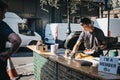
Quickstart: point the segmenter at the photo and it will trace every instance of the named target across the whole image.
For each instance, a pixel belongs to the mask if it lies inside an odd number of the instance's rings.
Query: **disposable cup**
[[[51,45],[51,53],[55,53],[56,54],[57,53],[59,44],[53,44],[55,45]]]

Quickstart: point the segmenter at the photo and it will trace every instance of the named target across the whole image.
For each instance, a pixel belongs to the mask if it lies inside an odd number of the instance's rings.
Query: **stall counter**
[[[87,66],[81,66],[81,63],[75,60],[74,59],[70,61],[69,59],[59,55],[48,52],[50,51],[41,52],[38,50],[36,50],[36,46],[32,45],[30,46],[26,46],[33,51],[34,63],[34,80],[120,80],[120,75],[118,74],[116,75],[107,73],[99,72],[97,67]]]

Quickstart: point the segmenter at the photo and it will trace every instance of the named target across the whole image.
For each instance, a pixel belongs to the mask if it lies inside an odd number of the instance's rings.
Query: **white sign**
[[[118,64],[119,59],[118,58],[108,57],[104,56],[100,56],[100,62],[98,66],[98,71],[107,72],[108,73],[117,74]]]

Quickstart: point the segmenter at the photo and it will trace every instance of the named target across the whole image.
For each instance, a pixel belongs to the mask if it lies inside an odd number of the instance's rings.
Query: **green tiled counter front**
[[[40,56],[38,56],[40,55],[35,53],[33,54],[34,56],[34,75],[35,73],[34,78],[36,80],[41,80],[41,76],[39,75],[42,75],[42,71],[44,64],[46,64],[48,60],[47,59]]]
[[[65,58],[61,56],[51,54],[50,52],[41,52],[37,50],[36,50],[35,46],[29,46],[28,48],[32,49],[33,50],[34,64],[34,80],[120,80],[120,75],[115,75],[106,73],[98,72],[97,68],[95,67],[90,67],[82,66],[79,64],[81,63],[74,60],[72,60],[68,65],[68,59]]]
[[[56,74],[57,76],[56,71],[56,62],[49,60],[47,59],[49,58],[44,58],[46,57],[41,56],[38,54],[34,52],[34,80],[56,80]]]

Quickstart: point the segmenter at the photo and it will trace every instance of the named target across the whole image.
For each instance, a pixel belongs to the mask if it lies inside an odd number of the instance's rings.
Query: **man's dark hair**
[[[91,20],[88,18],[82,18],[80,22],[83,24],[91,24]]]
[[[0,1],[0,11],[2,11],[2,12],[6,9],[8,9],[8,5],[5,1],[1,0]]]

